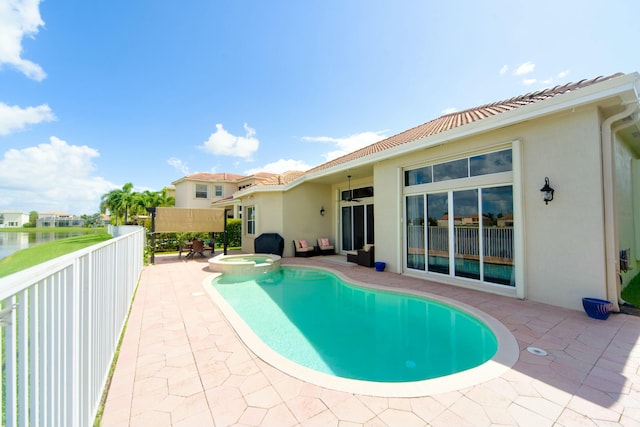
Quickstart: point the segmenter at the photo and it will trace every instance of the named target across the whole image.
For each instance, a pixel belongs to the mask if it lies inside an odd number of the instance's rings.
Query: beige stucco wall
[[[426,149],[377,164],[375,168],[375,206],[376,258],[387,262],[388,270],[396,272],[402,271],[401,257],[403,240],[401,216],[403,203],[400,171],[403,167],[439,159],[451,159],[468,155],[476,150],[489,150],[492,146],[511,141],[521,141],[522,152],[521,188],[514,188],[514,198],[522,197],[522,216],[515,219],[524,225],[520,252],[525,259],[523,272],[524,296],[529,299],[577,309],[581,309],[581,298],[587,296],[604,298],[605,294],[605,259],[600,160],[599,121],[597,108],[593,107],[579,109],[549,118],[534,120],[500,130]],[[545,175],[549,177],[551,186],[556,190],[554,200],[547,205],[542,202],[540,189],[544,184]]]
[[[292,241],[304,239],[315,245],[316,238],[323,237],[328,237],[333,241],[334,210],[332,207],[331,186],[311,183],[303,183],[284,192],[280,191],[255,193],[253,199],[246,198],[242,200],[243,212],[247,212],[245,207],[253,205],[257,206],[256,227],[256,236],[243,235],[242,247],[246,251],[253,251],[255,237],[263,233],[278,233],[285,239],[284,257],[294,256]],[[323,206],[325,210],[325,216],[320,216],[320,210]],[[247,231],[243,224],[243,232]]]
[[[224,183],[218,182],[212,183],[188,181],[184,181],[175,185],[175,193],[176,207],[193,208],[207,208],[211,207],[211,203],[221,199],[232,195],[237,189],[237,185],[234,183]],[[208,197],[207,199],[195,197],[195,188],[196,184],[206,184],[208,188]],[[223,197],[215,197],[215,186],[223,186]]]
[[[265,192],[253,194],[241,200],[243,216],[242,235],[242,250],[248,253],[253,252],[254,248],[254,239],[263,233],[281,233],[283,221],[283,217],[282,200],[283,196],[282,192]],[[247,234],[246,220],[247,210],[249,206],[256,206],[256,231],[255,235],[251,235]]]
[[[285,256],[294,256],[293,247],[293,239],[305,239],[311,244],[316,245],[316,240],[320,237],[328,237],[333,243],[333,227],[335,215],[335,210],[332,206],[331,187],[327,185],[305,183],[289,190],[284,201],[284,213],[285,211],[283,234],[285,241]],[[321,206],[325,208],[325,216],[320,215]]]

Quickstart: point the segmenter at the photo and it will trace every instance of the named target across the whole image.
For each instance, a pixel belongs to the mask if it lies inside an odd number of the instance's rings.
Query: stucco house
[[[29,215],[22,212],[5,210],[0,212],[0,227],[22,227],[29,222]]]
[[[84,227],[85,223],[84,219],[75,215],[60,211],[51,211],[47,212],[42,212],[38,214],[38,218],[36,224],[36,228],[63,227]]]
[[[563,85],[443,116],[301,173],[288,173],[237,191],[232,195],[243,211],[243,249],[252,250],[254,239],[262,233],[279,233],[286,241],[284,256],[293,256],[292,240],[329,237],[339,254],[374,243],[376,260],[386,262],[387,271],[502,295],[581,310],[583,296],[612,300],[617,311],[621,284],[626,284],[638,271],[640,237],[640,175],[639,74],[616,74]],[[621,271],[620,252],[630,253],[629,270]],[[466,225],[454,221],[459,217],[489,219]],[[542,192],[546,183],[555,193]]]
[[[205,208],[214,207],[227,209],[229,218],[242,218],[242,213],[240,201],[234,199],[233,195],[238,191],[265,181],[277,175],[270,173],[263,172],[248,176],[226,173],[196,173],[188,175],[172,182],[171,188],[175,199],[175,206],[179,208]]]

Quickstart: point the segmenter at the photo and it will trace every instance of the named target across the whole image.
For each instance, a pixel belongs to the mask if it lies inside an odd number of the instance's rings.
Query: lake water
[[[82,232],[63,232],[44,231],[35,233],[21,232],[0,232],[0,259],[1,259],[19,250],[50,241],[86,234]]]

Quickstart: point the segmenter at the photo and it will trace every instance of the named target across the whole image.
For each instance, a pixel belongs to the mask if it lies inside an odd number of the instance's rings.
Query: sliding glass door
[[[365,244],[374,244],[374,227],[373,204],[357,205],[343,206],[341,209],[341,249],[345,251],[363,248]]]
[[[510,286],[514,286],[513,190],[510,185],[405,196],[406,233],[406,258],[407,268]]]

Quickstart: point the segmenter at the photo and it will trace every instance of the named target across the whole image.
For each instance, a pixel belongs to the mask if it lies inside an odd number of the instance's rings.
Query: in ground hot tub
[[[247,254],[227,255],[221,254],[209,259],[209,269],[212,271],[230,275],[252,275],[265,273],[273,271],[279,270],[281,257],[274,254]]]

